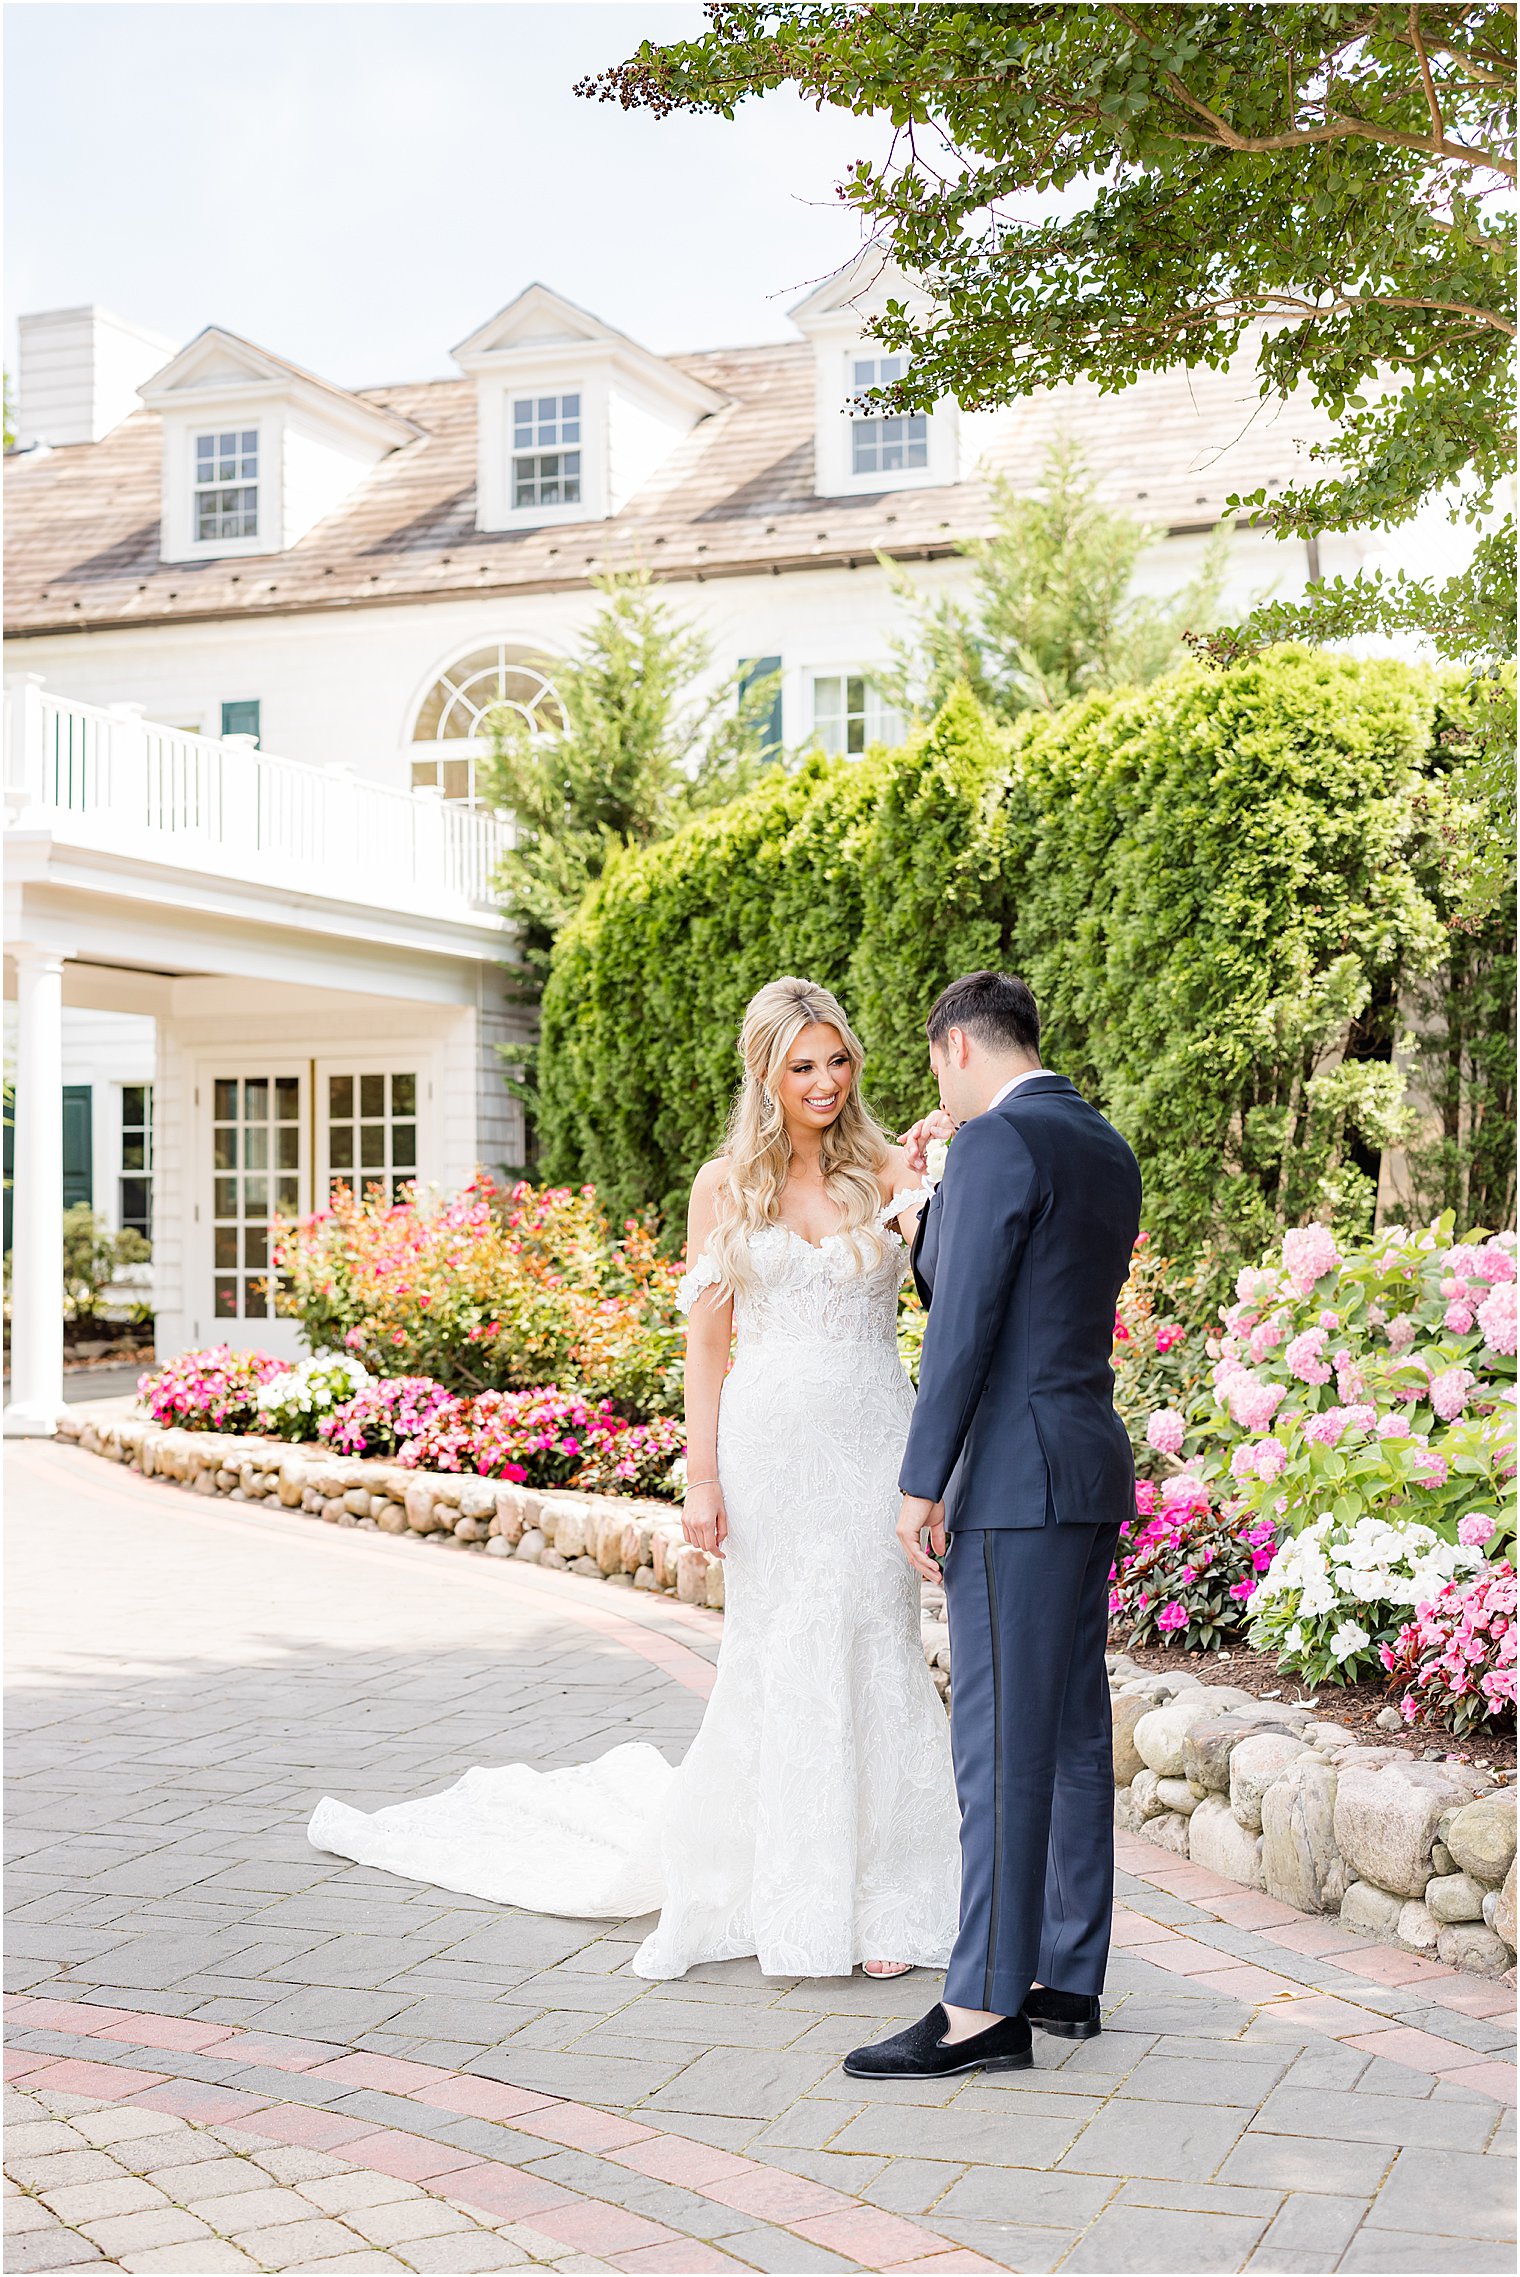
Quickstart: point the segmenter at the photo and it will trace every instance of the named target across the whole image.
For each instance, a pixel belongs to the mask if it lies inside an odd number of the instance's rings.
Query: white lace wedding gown
[[[421,1881],[560,1916],[629,1918],[660,1907],[660,1919],[631,1964],[645,1978],[676,1978],[698,1963],[755,1955],[767,1975],[838,1977],[866,1958],[944,1966],[957,1928],[959,1879],[958,1822],[946,1718],[921,1652],[918,1583],[895,1540],[896,1480],[914,1396],[896,1347],[897,1304],[907,1256],[894,1230],[881,1263],[862,1273],[838,1236],[816,1246],[775,1225],[752,1237],[754,1284],[735,1299],[736,1356],[720,1397],[718,1459],[727,1517],[724,1631],[714,1688],[699,1733],[676,1770],[649,1744],[624,1744],[583,1767],[539,1773],[523,1765],[471,1770],[446,1793],[365,1814],[326,1798],[309,1823],[315,1846]],[[717,1278],[705,1252],[684,1277],[683,1311]],[[901,1195],[882,1214],[884,1222],[918,1197]]]

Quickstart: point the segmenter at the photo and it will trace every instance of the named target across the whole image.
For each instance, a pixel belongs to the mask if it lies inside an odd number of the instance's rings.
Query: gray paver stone
[[[1265,2219],[1125,2206],[1109,2210],[1085,2233],[1062,2266],[1064,2270],[1119,2277],[1128,2272],[1216,2272],[1240,2267],[1265,2228]]]
[[[1511,2245],[1489,2241],[1434,2239],[1423,2233],[1406,2233],[1364,2226],[1338,2263],[1339,2270],[1360,2277],[1397,2277],[1406,2272],[1416,2277],[1484,2277],[1512,2277],[1515,2265],[1514,2249]]]
[[[1243,2130],[1246,2115],[1237,2109],[1170,2101],[1160,2105],[1118,2098],[1096,2114],[1062,2162],[1063,2167],[1076,2172],[1153,2176],[1174,2180],[1202,2179],[1213,2175]]]
[[[1433,2237],[1448,2236],[1470,2239],[1511,2239],[1514,2228],[1513,2178],[1506,2164],[1458,2151],[1407,2148],[1400,2150],[1393,2169],[1367,2220],[1376,2229],[1420,2231]]]
[[[1090,2177],[1063,2171],[1041,2173],[1018,2167],[974,2166],[949,2190],[936,2209],[936,2218],[1006,2222],[1030,2227],[1075,2230],[1096,2218],[1115,2190],[1110,2177]]]
[[[150,2184],[133,2175],[118,2175],[114,2179],[72,2185],[46,2194],[47,2203],[63,2222],[74,2225],[102,2220],[114,2215],[126,2215],[165,2208],[168,2202],[165,2196]]]
[[[100,2261],[99,2249],[89,2240],[59,2225],[18,2235],[7,2243],[5,2258],[7,2273],[37,2272],[62,2270]]]
[[[1398,2147],[1417,2142],[1422,2148],[1482,2151],[1493,2129],[1494,2109],[1482,2101],[1456,2102],[1402,2098],[1390,2095],[1301,2091],[1291,2087],[1281,2088],[1267,2098],[1251,2123],[1251,2131]]]
[[[843,2130],[828,2147],[841,2152],[875,2152],[967,2162],[984,2161],[1000,2165],[1011,2159],[1028,2168],[1052,2167],[1079,2137],[1082,2114],[1026,2117],[1020,2105],[1006,2111],[990,2114],[911,2108],[869,2110]]]
[[[1388,2146],[1250,2132],[1245,2134],[1217,2173],[1221,2182],[1276,2188],[1285,2191],[1371,2196],[1377,2191],[1392,2159]]]

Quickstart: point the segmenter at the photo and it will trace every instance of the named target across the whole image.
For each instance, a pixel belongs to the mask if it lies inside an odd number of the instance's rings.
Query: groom
[[[919,1222],[912,1263],[927,1317],[916,1408],[902,1463],[899,1539],[918,1572],[938,1579],[921,1537],[942,1560],[952,1655],[952,1746],[962,1817],[962,1914],[941,2004],[910,2029],[847,2056],[843,2069],[860,2077],[922,2077],[1029,2064],[1032,2023],[1071,2038],[1095,2035],[1111,1928],[1113,1791],[1109,1702],[1104,1661],[1109,1576],[1120,1524],[1134,1509],[1129,1438],[1114,1409],[1110,1359],[1116,1304],[1139,1228],[1141,1176],[1129,1145],[1065,1078],[1040,1065],[1038,1009],[1027,985],[1010,975],[982,970],[949,985],[925,1023],[943,1111],[908,1134],[909,1158],[921,1169],[927,1139],[954,1129],[943,1180]]]

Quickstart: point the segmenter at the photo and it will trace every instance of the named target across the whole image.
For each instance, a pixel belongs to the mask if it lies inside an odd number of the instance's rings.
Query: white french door
[[[303,1063],[240,1068],[211,1061],[201,1090],[209,1088],[210,1216],[213,1317],[219,1322],[269,1319],[274,1311],[270,1256],[271,1231],[281,1220],[294,1220],[309,1208],[308,1069]]]

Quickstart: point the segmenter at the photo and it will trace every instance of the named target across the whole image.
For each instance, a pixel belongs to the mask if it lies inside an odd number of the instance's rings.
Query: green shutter
[[[221,703],[221,732],[222,736],[249,735],[257,742],[260,736],[260,700],[242,700]]]
[[[756,685],[774,676],[772,700],[763,724],[763,747],[768,753],[780,750],[783,737],[782,696],[781,682],[782,658],[777,655],[744,660],[740,667],[739,692],[741,699]]]
[[[66,1209],[80,1201],[90,1205],[93,1201],[92,1113],[92,1088],[88,1085],[64,1085],[62,1090],[63,1138],[63,1203]]]

